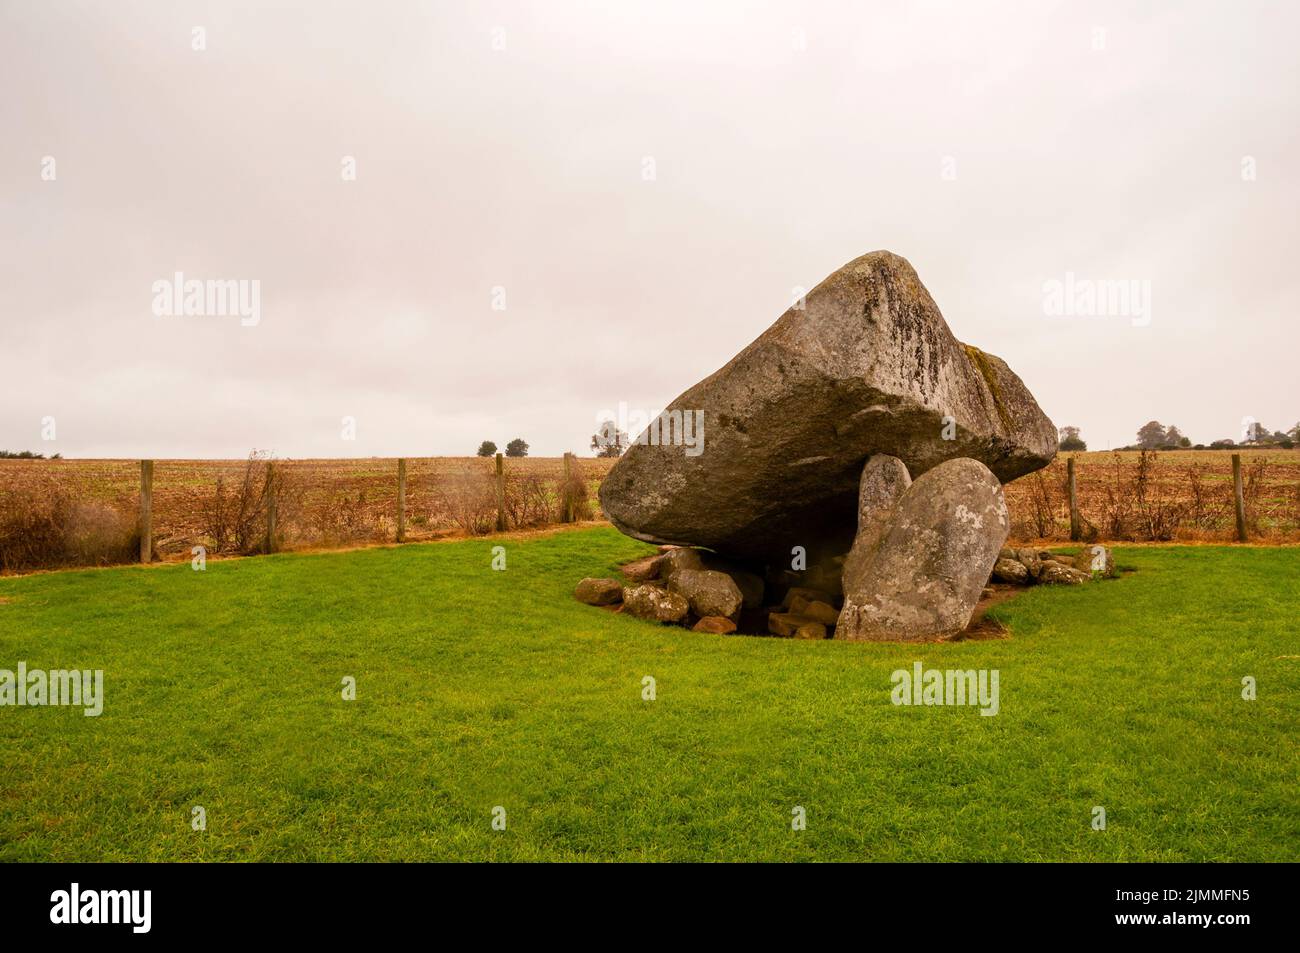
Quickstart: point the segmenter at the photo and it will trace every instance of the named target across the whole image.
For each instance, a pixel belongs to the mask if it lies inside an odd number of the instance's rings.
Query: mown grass
[[[1295,860],[1300,839],[1297,595],[1300,549],[1211,547],[1119,549],[1119,563],[1137,572],[1076,589],[1032,590],[994,611],[1013,632],[1010,640],[910,647],[709,636],[654,626],[575,603],[569,593],[582,575],[604,575],[647,548],[605,528],[506,542],[507,570],[491,570],[493,540],[213,562],[201,574],[184,565],[61,573],[0,580],[0,668],[103,668],[107,703],[99,719],[71,709],[0,707],[0,860],[692,860]],[[889,674],[917,660],[929,668],[998,668],[1001,714],[982,718],[976,708],[894,707]],[[1258,679],[1258,700],[1241,699],[1244,675]],[[191,830],[192,806],[206,808],[207,831]],[[357,678],[357,700],[341,699],[342,677]],[[1091,830],[1093,806],[1106,807],[1107,830]],[[791,831],[794,807],[806,809],[807,830]],[[644,675],[656,679],[657,700],[642,700]],[[506,808],[506,830],[490,825],[496,805]]]

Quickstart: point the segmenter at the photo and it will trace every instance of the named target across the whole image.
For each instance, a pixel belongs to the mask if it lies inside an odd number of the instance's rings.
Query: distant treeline
[[[1137,430],[1137,440],[1134,444],[1114,449],[1125,450],[1168,450],[1191,449],[1269,448],[1292,449],[1300,440],[1300,421],[1288,431],[1270,431],[1260,423],[1247,418],[1243,430],[1243,439],[1239,442],[1226,437],[1207,444],[1194,444],[1174,425],[1166,426],[1153,419]],[[1059,429],[1059,449],[1063,451],[1087,451],[1087,444],[1081,437],[1079,428],[1075,426],[1066,426]]]

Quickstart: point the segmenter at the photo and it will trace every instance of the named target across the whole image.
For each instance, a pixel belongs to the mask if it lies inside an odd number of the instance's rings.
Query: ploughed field
[[[101,713],[88,718],[80,708],[0,705],[0,860],[914,860],[1293,861],[1300,834],[1294,771],[1300,760],[1300,652],[1294,627],[1300,548],[1239,546],[1116,547],[1120,579],[1031,589],[990,610],[1010,633],[1007,639],[912,645],[717,636],[664,627],[578,603],[571,594],[577,579],[608,576],[652,548],[600,526],[567,532],[211,562],[199,573],[188,562],[0,578],[0,670],[102,670]],[[999,694],[976,705],[896,705],[898,674],[966,671]]]

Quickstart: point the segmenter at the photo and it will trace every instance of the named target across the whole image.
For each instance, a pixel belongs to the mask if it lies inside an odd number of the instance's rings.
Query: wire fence
[[[1216,451],[1197,451],[1082,453],[1074,455],[1078,538],[1087,540],[1161,542],[1176,541],[1227,542],[1244,536],[1260,542],[1300,541],[1300,450],[1264,451],[1231,453]],[[1046,468],[1007,484],[1005,490],[1012,519],[1011,536],[1019,541],[1071,539],[1068,456],[1062,455]],[[1241,519],[1238,523],[1233,457],[1240,457]]]
[[[397,541],[400,521],[403,540],[414,541],[515,530],[600,518],[596,493],[612,459],[515,458],[498,462],[492,458],[452,458],[273,460],[257,454],[243,461],[0,460],[0,573],[83,565],[106,565],[142,559],[188,558],[197,546],[207,553],[247,555],[285,549],[344,546]],[[146,486],[144,466],[152,472]]]
[[[235,461],[154,460],[148,493],[142,491],[142,463],[128,460],[0,460],[0,572],[112,564],[140,560],[186,558],[199,546],[211,554],[251,554],[284,549],[361,545],[398,540],[416,541],[541,527],[564,522],[601,519],[596,492],[614,459],[506,458],[499,465],[495,458],[405,458],[404,465],[396,459],[274,460],[258,455]],[[1161,453],[1076,454],[1076,518],[1082,539],[1117,541],[1228,541],[1238,537],[1231,454],[1189,451]],[[1242,451],[1242,515],[1245,532],[1253,541],[1300,541],[1300,451]],[[1053,541],[1072,537],[1067,461],[1059,457],[1051,466],[1006,485],[1012,539]]]

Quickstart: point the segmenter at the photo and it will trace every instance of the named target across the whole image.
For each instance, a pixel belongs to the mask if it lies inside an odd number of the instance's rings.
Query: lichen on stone
[[[985,382],[997,413],[1004,426],[1010,432],[1014,430],[1013,423],[1004,406],[998,385],[996,376],[985,354],[977,347],[963,343],[962,346],[970,360]]]

